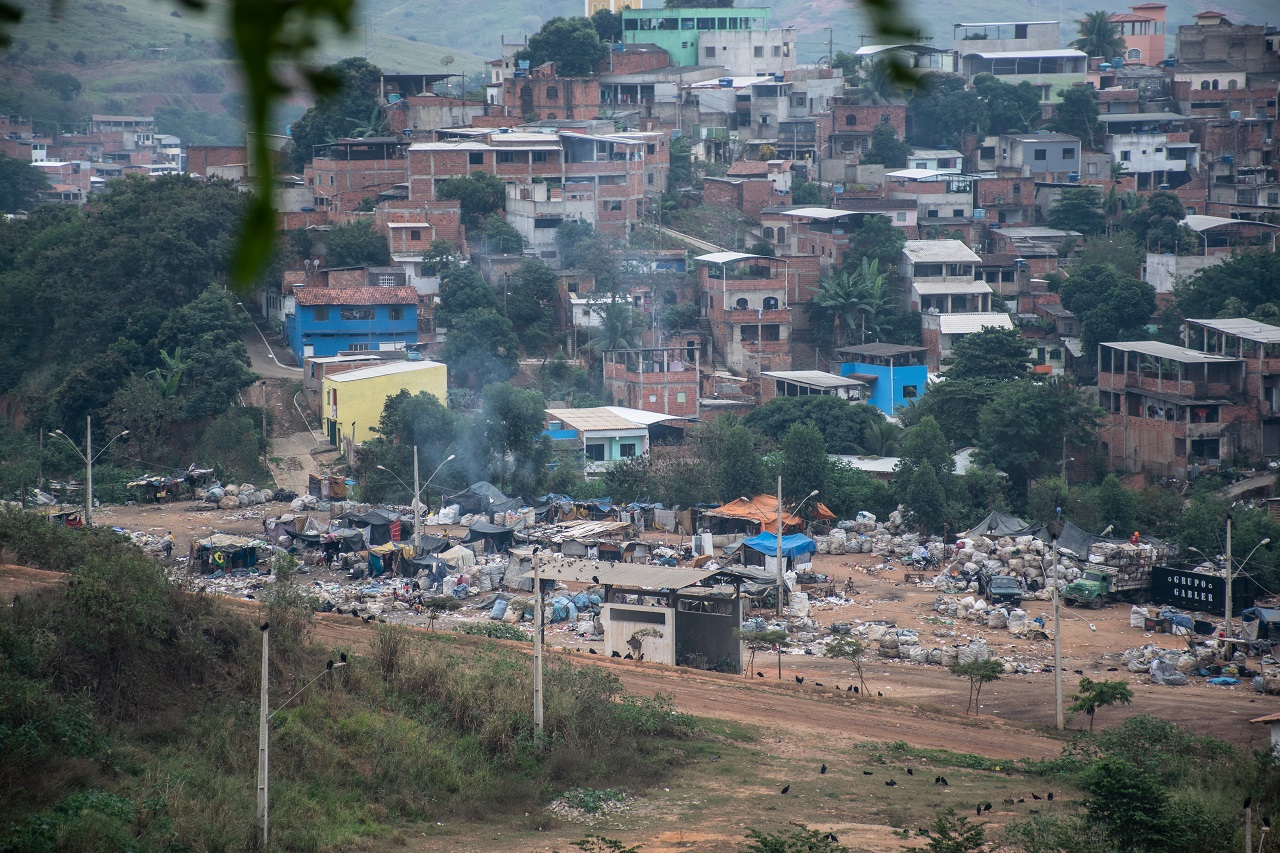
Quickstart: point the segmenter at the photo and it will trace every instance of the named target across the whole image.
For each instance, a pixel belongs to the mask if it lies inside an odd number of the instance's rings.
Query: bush
[[[516,626],[501,622],[488,621],[490,622],[481,622],[467,623],[461,626],[460,631],[465,634],[490,638],[526,642],[532,642],[532,635]]]

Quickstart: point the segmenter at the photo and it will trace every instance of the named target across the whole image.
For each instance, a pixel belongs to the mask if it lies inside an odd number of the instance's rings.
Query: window
[[[410,239],[414,241],[421,240],[421,231],[418,229],[410,229]]]
[[[547,152],[543,151],[536,151],[532,153],[532,163],[547,163]]]
[[[622,202],[618,200],[614,200],[605,202],[605,209],[614,212],[618,212],[622,210]]]
[[[340,309],[341,319],[345,321],[368,321],[374,319],[374,309],[371,307],[344,307]]]
[[[777,240],[779,243],[784,242],[786,238],[786,234],[785,227],[779,227],[777,230]]]
[[[1033,161],[1047,161],[1047,149],[1035,149],[1033,153]]]
[[[708,46],[704,48],[704,54],[705,58],[710,59],[715,59],[716,55],[716,48],[713,46]]]
[[[652,403],[656,403],[657,401],[657,397],[655,394],[651,394],[650,396],[649,394],[649,402]]]
[[[779,306],[779,300],[775,297],[766,297],[763,301],[763,310],[777,310]]]
[[[1142,53],[1140,49],[1132,48],[1127,51],[1125,59],[1129,61],[1137,61],[1141,60]]]
[[[398,283],[398,278],[393,274],[379,274],[377,281],[377,286],[386,287],[396,286]]]
[[[952,214],[952,218],[963,218],[965,215],[963,209],[953,209]]]
[[[545,99],[549,101],[554,101],[558,100],[559,94],[557,86],[547,86],[545,92]]]
[[[1200,90],[1209,90],[1210,84],[1208,80],[1203,80],[1200,85]]]
[[[761,340],[768,342],[776,342],[780,340],[780,327],[777,323],[761,326]]]
[[[770,116],[766,114],[762,114],[760,117],[760,124],[766,126],[770,124]]]
[[[637,446],[634,442],[619,443],[619,457],[625,459],[635,458]],[[651,402],[656,402],[656,397],[651,399]]]
[[[395,305],[393,306],[389,306],[388,313],[390,321],[400,321],[404,319],[404,307],[400,305]]]
[[[312,310],[312,316],[314,321],[319,322],[327,322],[329,319],[329,306],[314,306]]]
[[[856,126],[857,122],[857,116],[853,114],[849,114],[845,116],[844,122],[846,126]]]
[[[364,352],[370,350],[370,345],[367,343],[354,343],[350,345],[350,350],[354,352]]]
[[[938,210],[934,209],[929,209],[926,214],[926,218],[938,218],[939,214]]]
[[[332,174],[329,175],[329,180],[330,186],[334,186],[335,182],[335,176]]]
[[[1015,24],[1014,31],[1014,39],[1024,39],[1028,38],[1028,24]]]
[[[483,152],[476,151],[468,153],[468,161],[469,165],[483,165],[484,161]]]
[[[897,212],[895,215],[895,221],[901,223],[905,223],[907,219],[907,216],[905,212]]]
[[[735,301],[734,308],[737,310],[747,310],[749,307],[748,300],[745,298],[739,298]]]
[[[557,116],[555,112],[547,112],[547,120],[556,120]]]
[[[753,49],[753,58],[764,58],[764,46],[755,46]]]
[[[1219,79],[1212,79],[1211,90],[1219,90]]]
[[[1015,183],[1012,187],[1012,192],[1015,196],[1021,194],[1021,183]]]
[[[905,399],[914,399],[918,397],[918,386],[914,385],[904,385],[902,389],[902,397]]]
[[[1131,161],[1131,150],[1122,150],[1120,153],[1120,158],[1121,162],[1127,162]]]
[[[1069,160],[1074,159],[1075,155],[1075,149],[1069,147],[1062,149],[1062,156],[1064,160]]]
[[[1228,81],[1227,89],[1234,90],[1238,88],[1238,82],[1235,78]]]
[[[880,118],[880,124],[891,124],[891,116],[888,114],[882,114]]]
[[[509,164],[514,162],[514,152],[506,151],[501,151],[497,153],[497,163]]]
[[[772,47],[772,56],[776,58],[782,56],[782,49],[780,45],[776,45]]]
[[[587,443],[585,447],[585,455],[587,460],[597,462],[602,462],[605,458],[605,445],[602,443]]]
[[[764,240],[772,242],[774,239],[774,228],[766,226],[763,230],[762,235]]]
[[[687,402],[687,396],[686,392],[676,392],[676,402],[682,404]]]

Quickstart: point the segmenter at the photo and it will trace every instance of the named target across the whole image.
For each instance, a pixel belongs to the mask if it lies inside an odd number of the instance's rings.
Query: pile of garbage
[[[270,502],[277,499],[276,491],[269,489],[260,489],[249,482],[240,485],[230,484],[224,486],[216,483],[205,489],[197,489],[195,493],[196,498],[224,510],[231,510]]]
[[[980,597],[969,595],[962,597],[938,593],[934,598],[933,610],[948,618],[972,621],[993,630],[1007,630],[1012,636],[1033,639],[1046,639],[1044,615],[1032,618],[1022,608],[993,607]]]
[[[886,522],[879,522],[874,514],[860,511],[855,519],[839,521],[827,536],[814,536],[817,553],[835,555],[869,553],[881,556],[908,554],[921,546],[920,534],[905,531],[902,510],[891,512]],[[940,558],[942,553],[941,541],[930,543],[927,547],[936,550],[935,559]]]
[[[1154,643],[1128,649],[1119,656],[1128,672],[1149,674],[1153,683],[1169,686],[1187,685],[1192,677],[1204,678],[1208,683],[1228,686],[1240,683],[1242,679],[1252,676],[1252,686],[1256,692],[1280,696],[1280,669],[1266,669],[1259,673],[1249,670],[1245,656],[1237,652],[1230,661],[1224,661],[1218,643],[1214,640],[1207,640],[1202,643],[1188,645],[1185,649],[1165,649]]]
[[[938,580],[945,586],[963,585],[968,591],[977,592],[977,586],[973,578],[982,571],[1019,577],[1024,579],[1027,590],[1026,596],[1048,601],[1051,597],[1049,585],[1055,578],[1059,589],[1082,576],[1082,570],[1071,558],[1060,554],[1056,564],[1051,546],[1031,536],[1005,537],[993,540],[981,535],[968,539],[962,539],[950,565]]]
[[[921,645],[917,631],[883,624],[872,624],[867,627],[866,634],[867,639],[877,644],[876,654],[882,659],[899,659],[919,664],[939,665],[945,667],[990,659],[992,655],[987,642],[979,637],[963,644],[929,648]]]

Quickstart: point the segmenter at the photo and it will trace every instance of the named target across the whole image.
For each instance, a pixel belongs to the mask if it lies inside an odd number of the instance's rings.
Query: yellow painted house
[[[443,404],[447,406],[447,368],[445,364],[427,360],[406,360],[386,363],[324,376],[322,383],[322,416],[323,426],[329,441],[349,456],[352,447],[376,436],[374,428],[378,425],[386,400],[403,390],[415,395],[424,391],[433,395]]]

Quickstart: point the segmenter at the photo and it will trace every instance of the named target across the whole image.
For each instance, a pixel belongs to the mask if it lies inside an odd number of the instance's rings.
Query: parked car
[[[1020,579],[1011,575],[985,574],[980,577],[979,587],[980,591],[991,605],[1006,605],[1019,606],[1022,602],[1025,590]]]

